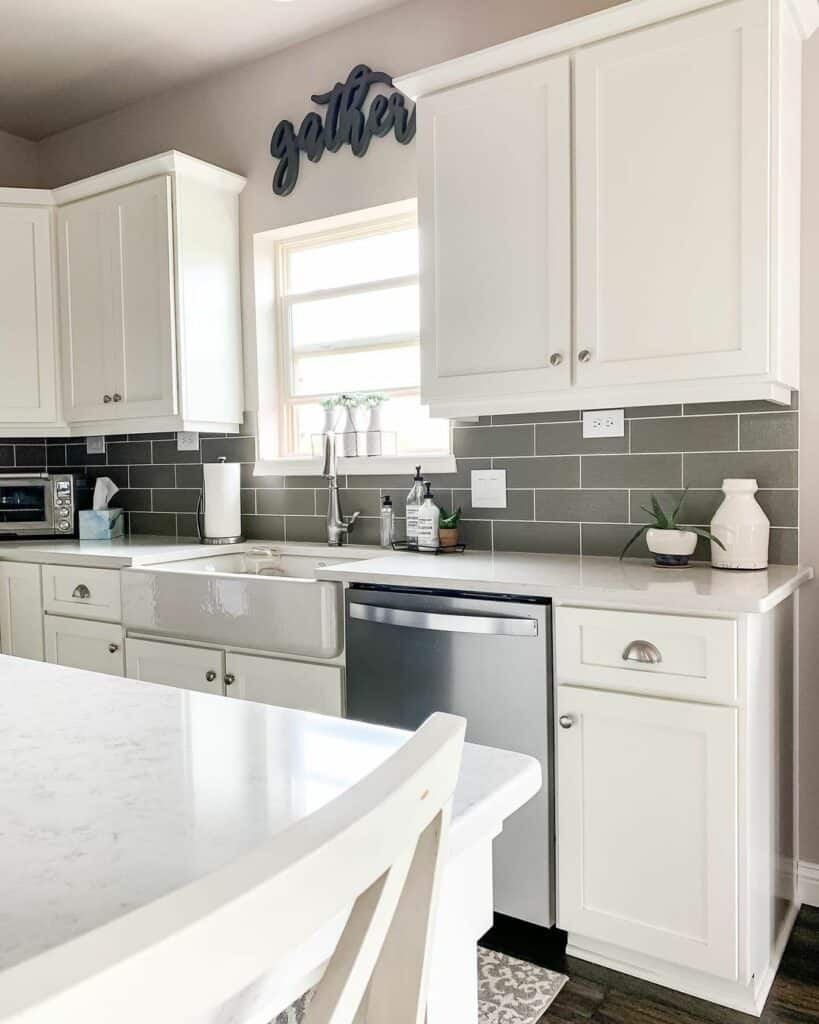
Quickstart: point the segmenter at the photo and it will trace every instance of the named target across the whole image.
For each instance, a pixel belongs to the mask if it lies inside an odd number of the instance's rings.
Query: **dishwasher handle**
[[[523,617],[500,617],[420,611],[350,602],[349,607],[350,618],[372,623],[429,630],[503,636],[538,637],[538,623],[536,619]]]

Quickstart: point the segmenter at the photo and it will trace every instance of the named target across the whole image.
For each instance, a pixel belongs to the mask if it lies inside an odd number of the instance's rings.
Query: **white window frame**
[[[259,458],[255,470],[256,475],[314,475],[320,473],[321,457],[280,454],[288,448],[294,427],[293,412],[298,403],[312,404],[327,396],[300,396],[295,394],[293,375],[294,361],[290,343],[291,333],[286,322],[294,305],[312,299],[353,294],[417,283],[418,274],[294,295],[286,294],[287,254],[297,249],[417,224],[417,205],[414,199],[266,233],[254,238],[257,320],[257,366],[259,401]],[[347,474],[385,475],[413,471],[419,460],[432,472],[455,472],[456,463],[450,449],[449,453],[416,451],[393,456],[339,458],[339,472]],[[344,350],[354,351],[375,346],[402,347],[419,341],[417,335],[370,339],[366,346],[351,345]],[[418,394],[418,387],[381,389],[390,396]]]

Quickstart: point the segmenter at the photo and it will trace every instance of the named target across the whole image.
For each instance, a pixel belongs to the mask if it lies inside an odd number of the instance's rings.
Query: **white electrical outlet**
[[[88,436],[86,444],[87,454],[105,454],[105,436]]]
[[[199,447],[199,433],[192,431],[181,431],[177,433],[177,451],[196,451]]]
[[[472,470],[471,475],[471,500],[473,508],[507,508],[506,481],[506,470]]]
[[[583,438],[602,437],[624,437],[624,409],[618,410],[599,410],[583,412]]]

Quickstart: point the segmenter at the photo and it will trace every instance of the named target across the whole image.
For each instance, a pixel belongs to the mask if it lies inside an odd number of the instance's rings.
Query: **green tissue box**
[[[79,536],[81,540],[106,540],[118,538],[124,536],[124,511],[120,509],[107,509],[103,510],[83,510],[79,512]]]

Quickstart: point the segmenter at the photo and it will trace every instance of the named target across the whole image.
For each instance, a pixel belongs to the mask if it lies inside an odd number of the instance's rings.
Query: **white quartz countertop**
[[[9,561],[108,568],[120,568],[187,559],[215,552],[226,553],[247,548],[248,544],[228,545],[216,547],[204,546],[195,541],[179,542],[160,536],[136,536],[106,540],[63,540],[0,542],[0,561]]]
[[[439,555],[395,552],[374,558],[329,566],[316,571],[319,579],[408,587],[415,587],[548,597],[557,602],[580,602],[652,608],[657,611],[748,613],[763,612],[777,605],[814,576],[812,567],[772,565],[766,570],[752,571],[717,570],[703,564],[681,568],[658,568],[648,561],[605,557],[473,552]]]
[[[13,658],[0,657],[0,971],[105,923],[224,866],[340,794],[383,761],[406,740],[407,732]],[[537,792],[541,781],[539,762],[524,755],[466,744],[454,806],[449,852],[454,853],[498,831],[503,819]]]

